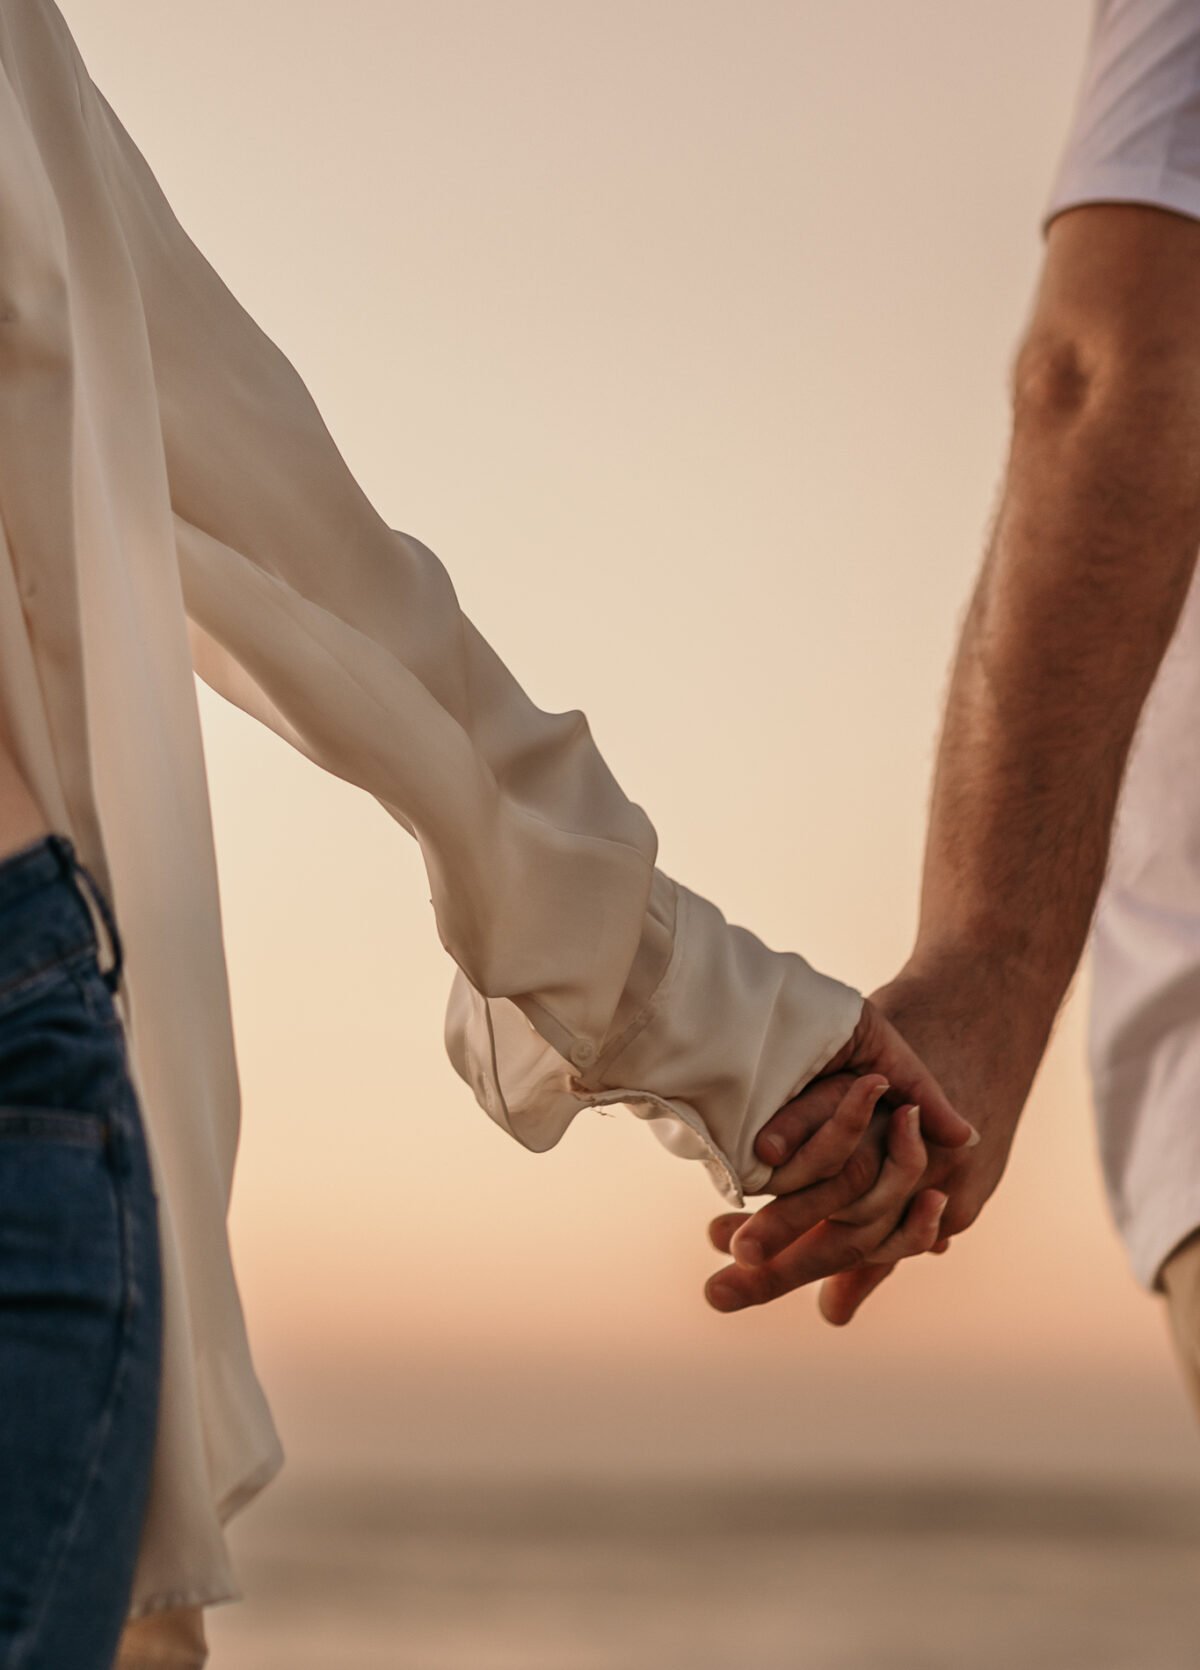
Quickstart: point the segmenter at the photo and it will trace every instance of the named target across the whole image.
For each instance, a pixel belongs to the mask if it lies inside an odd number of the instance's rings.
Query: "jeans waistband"
[[[51,964],[81,953],[98,953],[99,945],[95,924],[80,882],[86,884],[106,933],[110,949],[109,966],[101,972],[111,992],[117,990],[123,967],[123,947],[110,902],[80,859],[69,836],[53,831],[0,859],[0,992]]]

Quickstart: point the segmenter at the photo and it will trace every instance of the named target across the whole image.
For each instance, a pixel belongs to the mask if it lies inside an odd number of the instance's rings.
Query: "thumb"
[[[957,1111],[933,1074],[890,1022],[881,1017],[884,1033],[880,1060],[872,1064],[887,1076],[894,1091],[921,1109],[920,1132],[927,1142],[954,1149],[976,1146],[981,1136],[972,1124]]]

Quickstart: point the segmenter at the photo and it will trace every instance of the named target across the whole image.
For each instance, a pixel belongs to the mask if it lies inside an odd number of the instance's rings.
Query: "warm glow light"
[[[164,7],[149,0],[69,0],[63,7],[92,72],[149,158],[189,231],[306,378],[352,467],[386,518],[439,552],[468,611],[543,707],[585,707],[606,758],[660,830],[662,864],[768,939],[866,987],[892,973],[912,932],[925,795],[944,675],[1007,442],[1004,379],[1038,264],[1037,219],[1077,79],[1088,6],[1007,4],[577,0],[261,0]],[[440,1015],[449,980],[416,850],[384,812],[203,691],[202,702],[246,1112],[232,1216],[239,1275],[267,1390],[301,1453],[331,1433],[303,1413],[325,1384],[336,1409],[384,1410],[397,1454],[435,1463],[562,1457],[693,1459],[763,1472],[794,1456],[879,1466],[944,1451],[975,1461],[1180,1466],[1191,1432],[1156,1304],[1135,1289],[1105,1216],[1092,1149],[1077,1012],[1063,1025],[995,1209],[947,1258],[904,1271],[844,1336],[818,1324],[810,1300],[725,1320],[704,1308],[705,1219],[721,1205],[700,1170],[671,1159],[632,1120],[583,1118],[554,1154],[530,1156],[488,1123],[442,1057]]]

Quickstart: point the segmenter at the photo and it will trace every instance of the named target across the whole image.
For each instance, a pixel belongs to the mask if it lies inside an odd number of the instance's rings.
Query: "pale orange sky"
[[[1090,6],[1025,0],[758,0],[741,8],[711,0],[266,0],[163,6],[152,0],[62,0],[85,58],[207,256],[304,375],[352,468],[386,519],[439,552],[467,610],[542,707],[585,707],[606,759],[659,828],[661,864],[768,939],[867,989],[895,970],[912,933],[926,789],[945,670],[1001,472],[1006,436],[1005,376],[1039,261],[1038,218],[1074,93]],[[379,807],[201,692],[245,1105],[232,1219],[237,1265],[261,1372],[288,1440],[355,1396],[395,1399],[414,1456],[468,1458],[500,1443],[534,1463],[587,1446],[614,1459],[695,1454],[745,1465],[806,1455],[892,1461],[898,1442],[918,1453],[1170,1466],[1189,1428],[1158,1311],[1128,1277],[1099,1193],[1076,1012],[1066,1018],[996,1205],[948,1259],[907,1268],[844,1335],[817,1323],[810,1294],[768,1311],[718,1319],[702,1303],[706,1219],[722,1205],[699,1168],[671,1159],[634,1120],[582,1115],[557,1151],[535,1158],[490,1124],[443,1058],[440,1020],[449,978],[416,848]],[[797,1436],[796,1408],[821,1409],[821,1442]]]

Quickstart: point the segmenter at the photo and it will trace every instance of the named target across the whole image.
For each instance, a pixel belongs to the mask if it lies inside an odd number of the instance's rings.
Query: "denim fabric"
[[[161,1283],[156,1199],[134,1086],[128,1074],[124,1031],[112,997],[120,975],[121,946],[110,906],[62,834],[52,833],[0,860],[0,1667],[4,1670],[110,1670],[126,1614],[150,1476],[161,1372]],[[87,883],[108,944],[102,949],[82,887]]]

